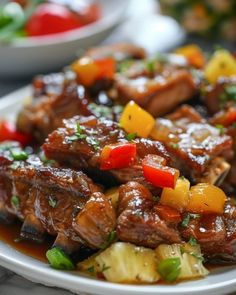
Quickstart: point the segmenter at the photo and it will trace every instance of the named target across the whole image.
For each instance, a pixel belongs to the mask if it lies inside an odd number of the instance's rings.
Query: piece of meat
[[[131,100],[133,100],[155,117],[168,113],[181,103],[184,102],[192,97],[196,94],[196,87],[192,75],[185,69],[167,65],[168,66],[161,67],[154,73],[150,76],[146,70],[142,68],[137,69],[138,74],[133,71],[131,77],[131,70],[127,73],[116,74],[114,87],[118,93],[118,101],[125,104]]]
[[[138,59],[142,59],[146,57],[146,53],[144,49],[138,46],[128,43],[126,43],[122,42],[124,43],[119,43],[108,45],[101,46],[92,48],[86,51],[84,55],[87,56],[97,59],[109,56],[113,56],[117,61],[121,61],[127,59],[133,59],[131,58]]]
[[[158,118],[156,121],[156,129],[154,137],[156,139],[163,143],[170,154],[174,163],[173,166],[177,168],[194,182],[203,181],[205,177],[208,181],[213,168],[215,169],[215,162],[216,157],[222,156],[232,151],[232,138],[225,134],[221,134],[220,130],[210,125],[194,110],[189,106],[182,106],[172,114],[166,118]],[[222,167],[222,174],[229,170],[227,166],[219,163],[218,168]],[[218,179],[219,175],[215,178]],[[211,165],[212,169],[209,169]]]
[[[200,245],[205,258],[206,258],[212,262],[236,262],[236,207],[232,204],[232,200],[227,202],[225,207],[224,214],[222,215],[209,214],[198,218],[191,219],[189,224],[187,228],[181,231],[182,237],[187,240],[191,237],[194,237]]]
[[[105,242],[110,232],[114,229],[116,220],[114,210],[110,203],[101,192],[101,188],[96,185],[82,172],[69,169],[45,166],[37,156],[31,155],[24,161],[13,161],[11,154],[13,150],[9,149],[0,153],[0,178],[5,177],[10,188],[0,190],[0,202],[4,207],[5,212],[9,213],[23,221],[21,232],[21,237],[38,241],[42,240],[46,232],[56,237],[54,245],[64,249],[68,253],[75,252],[82,244],[86,244],[82,236],[78,233],[77,228],[82,227],[78,224],[81,220],[76,216],[82,212],[84,216],[89,216],[91,212],[88,207],[94,200],[98,193],[100,197],[97,201],[98,206],[93,208],[94,220],[98,219],[96,224],[99,224],[101,216],[109,215],[110,221],[106,226],[106,230],[102,227],[97,229],[96,233],[97,241],[102,243],[92,242],[88,245],[99,249],[99,245]],[[94,224],[88,224],[83,228],[83,232],[88,235],[92,230]]]
[[[137,138],[134,140],[137,150],[137,156],[135,162],[129,167],[121,169],[115,169],[107,171],[100,171],[100,156],[102,149],[105,145],[129,142],[127,139],[127,133],[115,122],[103,118],[99,119],[92,116],[90,117],[81,117],[78,116],[68,120],[64,120],[64,126],[56,130],[50,134],[43,146],[44,151],[48,159],[53,159],[65,166],[83,170],[90,175],[94,176],[100,176],[99,181],[103,181],[104,185],[109,185],[109,179],[114,178],[112,179],[119,183],[124,183],[130,180],[136,180],[142,183],[146,183],[143,176],[141,161],[146,154],[154,154],[164,157],[169,162],[170,158],[164,147],[160,142],[142,138]],[[84,138],[82,139],[72,138],[75,136],[78,122],[80,125]]]
[[[58,95],[50,95],[39,98],[34,99],[33,103],[25,107],[19,114],[17,120],[17,128],[21,131],[33,135],[40,143],[44,140],[51,131],[62,125],[62,120],[73,116],[79,114],[83,115],[87,115],[91,114],[87,107],[89,102],[87,94],[83,86],[79,85],[75,82],[70,83],[64,87],[62,93]]]
[[[122,241],[134,243],[134,244],[153,248],[157,247],[160,243],[168,243],[168,244],[181,242],[180,236],[176,228],[178,224],[171,224],[161,219],[154,207],[157,203],[153,200],[152,194],[142,185],[133,181],[119,187],[119,202],[118,209],[119,215],[117,221],[117,232],[118,238]]]
[[[232,91],[235,86],[236,82],[236,77],[220,77],[222,78],[218,79],[217,83],[213,85],[211,84],[203,84],[202,87],[202,91],[203,101],[207,108],[210,114],[214,114],[218,112],[224,107],[228,104],[235,101],[236,96],[235,91]]]

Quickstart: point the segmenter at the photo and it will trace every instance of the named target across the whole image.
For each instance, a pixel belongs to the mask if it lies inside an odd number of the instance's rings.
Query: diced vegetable
[[[3,141],[11,140],[14,141],[18,141],[20,144],[25,145],[31,142],[32,138],[30,135],[22,133],[16,130],[15,126],[6,121],[1,121],[0,124],[0,142]]]
[[[14,160],[17,161],[22,161],[27,159],[28,158],[28,154],[25,152],[21,150],[14,150],[14,148],[11,152]]]
[[[180,274],[181,270],[181,262],[180,258],[176,257],[178,258],[168,258],[160,261],[158,265],[157,269],[163,280],[170,283],[176,281],[178,278]]]
[[[224,110],[216,114],[213,118],[216,127],[221,125],[224,131],[224,127],[227,127],[231,125],[235,122],[236,122],[236,108],[235,106],[231,106],[226,110]],[[235,88],[236,90],[236,85]]]
[[[118,169],[128,167],[134,160],[136,156],[136,144],[132,143],[117,143],[119,144],[107,145],[102,149],[100,161],[101,163],[100,169],[103,170]]]
[[[77,60],[77,61],[72,64],[72,68],[75,72],[76,73],[78,82],[82,84],[87,87],[93,85],[95,81],[100,79],[103,78],[112,79],[114,75],[115,71],[115,66],[116,66],[114,58],[108,57],[96,60],[93,59],[89,57],[84,57]]]
[[[113,207],[116,209],[118,204],[119,196],[119,188],[117,187],[113,187],[115,188],[112,188],[106,191],[105,194],[111,201]]]
[[[235,58],[231,55],[229,51],[225,50],[221,49],[223,50],[217,50],[207,64],[205,68],[205,77],[209,82],[213,84],[216,83],[219,77],[227,77],[236,76],[236,62]]]
[[[150,283],[157,282],[160,276],[159,275],[156,268],[157,264],[156,256],[154,251],[150,249],[142,247],[138,247],[129,243],[117,242],[98,255],[95,259],[98,264],[100,269],[107,280],[112,282],[123,283]]]
[[[202,261],[202,257],[199,245],[195,245],[193,246],[188,243],[182,244],[175,244],[169,245],[163,244],[157,247],[155,251],[156,251],[157,258],[159,261],[158,270],[164,280],[168,282],[173,282],[174,280],[185,279],[192,279],[201,277],[205,276],[209,273],[207,269],[203,266]]]
[[[67,270],[71,270],[75,268],[75,267],[69,256],[64,253],[60,248],[56,247],[54,247],[46,252],[46,256],[51,266],[56,269]]]
[[[177,180],[179,176],[179,171],[176,169],[167,166],[163,166],[165,165],[165,160],[161,157],[154,155],[147,155],[143,160],[142,164],[144,176],[146,180],[153,184],[154,186],[161,187],[165,188],[166,187],[174,188]]]
[[[191,187],[190,192],[190,197],[188,205],[186,209],[186,211],[196,213],[211,213],[222,214],[224,210],[224,207],[226,199],[227,199],[225,194],[220,188],[208,183],[199,183],[196,185]]]
[[[168,206],[162,205],[156,205],[155,207],[155,211],[157,211],[160,217],[166,221],[170,222],[179,223],[181,220],[181,216],[179,212],[173,208],[172,208]]]
[[[180,211],[181,213],[187,206],[189,201],[189,197],[190,183],[186,178],[178,178],[174,189],[170,188],[164,188],[162,191],[160,202],[161,204],[170,206]]]
[[[133,101],[130,101],[125,107],[120,119],[120,125],[129,133],[136,133],[138,136],[147,138],[155,124],[155,120],[150,114],[140,107]]]
[[[191,45],[188,45],[178,48],[175,51],[176,54],[179,54],[184,56],[188,61],[191,66],[198,68],[203,68],[205,61],[204,55],[200,47],[194,44],[189,44]]]

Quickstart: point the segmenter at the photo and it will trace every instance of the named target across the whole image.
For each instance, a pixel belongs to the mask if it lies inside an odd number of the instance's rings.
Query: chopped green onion
[[[114,242],[116,238],[117,237],[116,232],[114,229],[108,236],[106,241],[100,246],[101,249],[105,249],[106,248]]]
[[[95,274],[95,267],[94,266],[90,266],[92,267],[87,268],[87,270],[90,274],[94,276]]]
[[[179,148],[179,145],[176,143],[171,143],[172,148],[177,149]]]
[[[149,74],[153,75],[155,72],[155,61],[153,60],[146,60],[145,65],[147,70]]]
[[[180,274],[181,270],[181,262],[180,258],[170,258],[168,259],[162,260],[158,265],[157,269],[163,280],[170,283],[176,281]]]
[[[137,137],[137,133],[129,133],[126,137],[126,138],[128,141],[132,141]]]
[[[18,167],[19,169],[20,163],[21,162],[13,162],[10,166],[10,167],[12,170],[16,170]]]
[[[18,197],[14,195],[14,196],[11,197],[11,202],[12,206],[18,207],[20,205],[20,201]]]
[[[105,266],[107,265],[103,264],[101,272],[103,272],[111,268],[110,266]]]
[[[26,152],[18,150],[12,150],[11,152],[12,156],[15,161],[22,161],[28,159],[28,154]]]
[[[224,126],[221,124],[216,124],[215,127],[219,130],[219,134],[222,135],[224,134],[225,130],[224,131]]]
[[[54,247],[46,252],[46,256],[51,266],[52,267],[56,269],[65,270],[73,270],[75,267],[69,256],[64,253],[60,248],[56,247]]]

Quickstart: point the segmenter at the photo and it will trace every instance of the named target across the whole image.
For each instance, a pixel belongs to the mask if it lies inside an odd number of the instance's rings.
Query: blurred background
[[[236,50],[236,0],[147,0],[101,0],[97,1],[89,0],[20,0],[10,1],[0,0],[0,96],[29,83],[35,74],[57,71],[83,53],[86,48],[101,44],[106,44],[124,41],[128,41],[145,47],[151,56],[159,52],[170,52],[176,47],[185,44],[195,43],[201,46],[205,51],[210,52],[217,46],[226,47],[232,51]]]

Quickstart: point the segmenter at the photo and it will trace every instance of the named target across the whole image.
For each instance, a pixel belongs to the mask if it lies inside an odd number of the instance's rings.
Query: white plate
[[[236,268],[233,266],[227,267],[223,267],[213,270],[209,276],[204,279],[180,283],[176,285],[171,285],[167,286],[163,285],[144,285],[140,286],[134,285],[123,285],[105,282],[90,278],[76,272],[66,272],[53,270],[46,264],[25,255],[19,252],[2,242],[0,242],[0,265],[9,269],[25,277],[30,280],[49,286],[54,286],[63,288],[79,294],[114,295],[149,295],[153,294],[158,295],[165,294],[172,295],[179,294],[183,295],[188,294],[205,294],[209,295],[214,294],[225,294],[236,291]],[[30,88],[26,87],[8,95],[4,98],[0,100],[0,118],[10,117],[12,119],[22,106],[24,99],[30,95]]]
[[[102,12],[102,17],[97,21],[82,28],[63,33],[58,34],[54,36],[46,36],[39,39],[35,38],[31,38],[16,41],[10,44],[0,45],[0,76],[3,78],[11,78],[29,76],[54,70],[59,70],[63,66],[70,63],[75,57],[79,53],[84,49],[94,45],[101,41],[123,20],[126,11],[129,4],[130,0],[119,0],[119,5],[117,4],[117,0],[98,0],[101,6]]]

